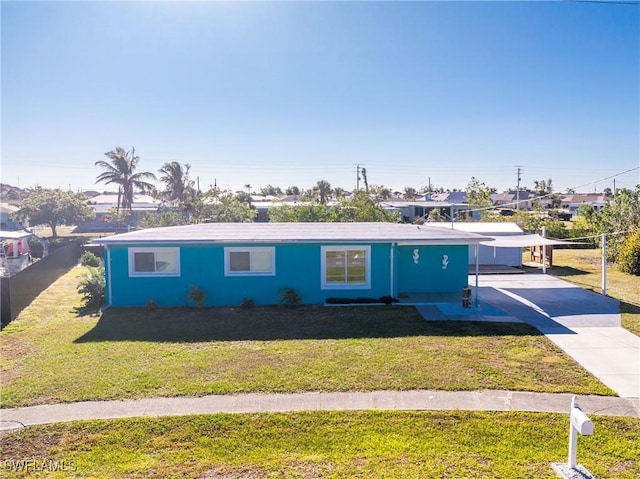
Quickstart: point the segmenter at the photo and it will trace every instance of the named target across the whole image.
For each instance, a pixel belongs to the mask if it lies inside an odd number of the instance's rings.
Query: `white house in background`
[[[509,191],[507,192],[491,194],[491,199],[495,207],[496,206],[502,206],[510,209],[531,210],[533,206],[532,204],[534,195],[527,191]]]
[[[429,226],[433,226],[452,229],[459,231],[478,234],[484,236],[496,238],[507,236],[523,236],[524,232],[516,223],[508,222],[458,222],[454,223],[429,223]],[[519,268],[522,264],[522,247],[496,247],[480,244],[478,247],[478,253],[479,265],[505,265]],[[475,264],[476,260],[475,255],[476,254],[475,245],[469,246],[469,264]]]
[[[108,210],[117,208],[118,204],[118,194],[103,194],[91,198],[87,203],[94,209],[97,222],[107,222]],[[148,195],[135,195],[133,199],[132,211],[134,221],[136,221],[146,212],[156,212],[161,202]]]
[[[561,201],[561,208],[569,211],[574,216],[578,215],[580,207],[584,205],[591,205],[597,213],[599,211],[608,203],[605,193],[588,193],[586,194],[579,194],[565,195]]]

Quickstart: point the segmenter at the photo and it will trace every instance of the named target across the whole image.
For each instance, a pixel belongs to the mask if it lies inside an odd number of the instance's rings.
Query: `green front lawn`
[[[529,325],[521,324],[442,322],[425,322],[411,307],[351,307],[255,308],[173,309],[150,312],[143,309],[110,309],[99,317],[78,316],[74,310],[80,303],[75,287],[84,268],[75,268],[57,281],[1,332],[2,407],[89,400],[257,392],[442,389],[447,390],[501,389],[610,395],[614,394]]]
[[[555,478],[550,462],[567,462],[568,432],[568,415],[533,413],[365,411],[361,412],[328,412],[317,411],[285,414],[218,415],[91,421],[32,427],[2,436],[3,477],[34,477],[33,473],[11,472],[22,461],[31,459],[41,463],[64,465],[68,470],[53,477],[108,478],[256,478],[435,478],[448,477]],[[593,436],[578,438],[578,461],[599,479],[640,477],[640,419],[593,416],[595,431]]]

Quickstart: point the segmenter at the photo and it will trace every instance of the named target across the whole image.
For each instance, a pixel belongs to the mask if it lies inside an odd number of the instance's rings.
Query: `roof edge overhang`
[[[122,241],[94,240],[93,243],[108,246],[151,245],[213,245],[236,244],[343,244],[347,243],[356,244],[395,244],[403,246],[424,245],[463,245],[478,244],[482,242],[493,241],[490,237],[477,237],[479,238],[457,239],[410,239],[406,238],[377,240],[369,239],[338,238],[328,239],[306,239],[302,240],[280,239],[255,239],[241,238],[230,240],[197,239],[191,240],[161,240],[141,239]]]

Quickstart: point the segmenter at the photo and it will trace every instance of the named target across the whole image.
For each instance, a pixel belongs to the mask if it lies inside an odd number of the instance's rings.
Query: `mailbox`
[[[594,431],[594,427],[593,423],[583,411],[577,407],[572,407],[571,412],[570,419],[571,425],[579,434],[584,435],[592,435]]]

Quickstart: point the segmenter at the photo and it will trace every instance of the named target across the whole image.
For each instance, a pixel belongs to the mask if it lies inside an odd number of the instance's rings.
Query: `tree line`
[[[138,227],[170,226],[204,222],[246,222],[255,220],[256,211],[252,201],[253,190],[250,184],[245,185],[246,191],[233,192],[221,191],[216,185],[201,193],[189,175],[190,165],[173,161],[164,163],[157,174],[149,171],[138,171],[140,159],[133,147],[129,152],[120,146],[105,153],[107,160],[96,161],[94,165],[104,170],[96,176],[96,182],[117,186],[117,207],[109,214],[113,222],[125,224],[130,221],[135,193],[151,194],[162,202],[158,212],[144,215]],[[611,200],[597,213],[590,204],[583,206],[569,233],[562,223],[545,216],[519,212],[510,218],[492,216],[487,213],[492,206],[491,195],[495,191],[473,176],[465,189],[470,210],[477,209],[484,219],[518,222],[526,231],[539,231],[542,226],[546,227],[548,235],[558,238],[583,236],[598,244],[600,234],[610,234],[608,253],[610,260],[616,261],[622,252],[630,249],[632,257],[637,256],[640,264],[640,247],[626,247],[626,241],[640,241],[640,187],[604,192],[611,195]],[[286,203],[270,208],[269,219],[275,222],[307,222],[400,221],[399,213],[383,209],[379,202],[392,197],[392,190],[380,185],[368,185],[367,171],[364,167],[361,171],[364,188],[349,194],[343,188],[333,187],[327,180],[319,180],[311,189],[303,190],[296,186],[290,186],[283,191],[280,187],[269,185],[259,191],[264,196],[280,196],[284,194],[298,197],[303,203],[296,205]],[[19,214],[24,217],[29,217],[32,224],[48,224],[55,238],[58,224],[92,221],[94,214],[83,195],[61,190],[37,187],[28,190]],[[533,193],[559,202],[559,195],[554,193],[552,180],[535,180]],[[410,201],[420,196],[415,188],[406,187],[402,197]],[[159,191],[152,182],[160,182],[164,187]],[[437,221],[442,219],[431,214],[427,220]],[[336,200],[335,204],[328,206],[329,200]]]

